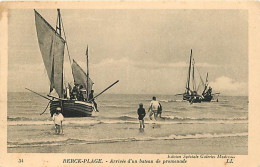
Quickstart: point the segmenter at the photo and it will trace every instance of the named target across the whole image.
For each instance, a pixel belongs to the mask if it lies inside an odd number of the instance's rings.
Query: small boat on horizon
[[[205,82],[203,80],[199,72],[198,73],[200,78],[200,82],[198,86],[196,83],[195,76],[195,61],[193,57],[192,59],[192,48],[191,50],[189,64],[187,81],[186,83],[185,92],[181,94],[177,94],[177,95],[181,95],[183,96],[183,100],[189,101],[191,103],[197,103],[206,102],[210,102],[212,99],[213,98],[212,89],[209,85],[208,78],[208,72],[207,74]],[[202,84],[203,86],[203,91],[200,93],[199,94],[199,89],[201,86]],[[220,93],[215,93],[218,94]]]

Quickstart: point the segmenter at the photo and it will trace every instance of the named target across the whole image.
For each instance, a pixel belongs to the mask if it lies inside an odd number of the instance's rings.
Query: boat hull
[[[210,102],[212,100],[213,96],[211,95],[207,96],[204,96],[204,99],[203,97],[202,102]]]
[[[196,98],[194,98],[194,96],[186,94],[183,94],[183,100],[186,100],[193,103],[209,102],[212,100],[213,96],[212,95],[201,97],[203,96],[196,96]]]
[[[50,112],[52,117],[55,112],[57,107],[61,107],[62,109],[62,113],[64,117],[89,117],[91,116],[94,109],[92,103],[88,102],[73,100],[69,100],[69,99],[67,100],[55,101],[51,101],[50,108]]]
[[[185,94],[183,94],[183,100],[187,100],[191,99],[191,95]]]

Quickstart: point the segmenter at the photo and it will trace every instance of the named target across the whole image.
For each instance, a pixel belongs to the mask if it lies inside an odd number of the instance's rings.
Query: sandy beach
[[[206,129],[204,124],[200,124],[195,126],[191,124],[177,124],[171,125],[162,121],[157,124],[147,121],[144,132],[140,131],[137,124],[131,123],[109,124],[102,123],[98,124],[73,124],[69,122],[64,123],[64,135],[55,135],[53,125],[49,124],[43,125],[22,125],[18,126],[10,125],[8,127],[8,152],[45,153],[121,153],[156,154],[158,153],[167,154],[171,153],[176,154],[180,153],[185,154],[191,153],[192,154],[247,154],[247,134],[243,133],[247,129],[247,125],[243,124],[239,124],[237,127],[237,134],[231,135],[227,133],[229,131],[233,128],[232,124],[220,124],[216,126],[212,126],[209,123]],[[204,129],[204,134],[199,134],[200,129]],[[78,135],[75,137],[75,130]],[[185,135],[189,131],[190,135]],[[224,127],[226,132],[222,131]],[[185,125],[185,129],[181,128]],[[27,133],[29,129],[31,133]]]

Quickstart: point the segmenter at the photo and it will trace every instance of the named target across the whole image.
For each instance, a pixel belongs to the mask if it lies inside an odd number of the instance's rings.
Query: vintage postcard
[[[260,105],[259,101],[260,87],[259,73],[260,69],[260,6],[258,2],[195,2],[189,1],[169,2],[65,2],[0,2],[0,61],[1,91],[0,96],[1,140],[0,167],[17,166],[21,167],[34,166],[187,166],[213,166],[238,167],[243,166],[260,167]]]

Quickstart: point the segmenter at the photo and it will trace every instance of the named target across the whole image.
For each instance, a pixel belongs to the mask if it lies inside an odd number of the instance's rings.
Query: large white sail
[[[65,41],[48,22],[35,10],[35,21],[38,39],[40,49],[44,63],[50,82],[50,91],[54,88],[60,97],[63,97],[63,71],[64,55],[64,51]]]
[[[89,93],[92,89],[92,87],[94,83],[93,82],[90,78],[87,80],[87,76],[85,72],[83,70],[77,63],[74,59],[72,65],[72,71],[74,79],[74,83],[77,84],[82,85]],[[88,81],[88,85],[87,86],[87,81]]]

